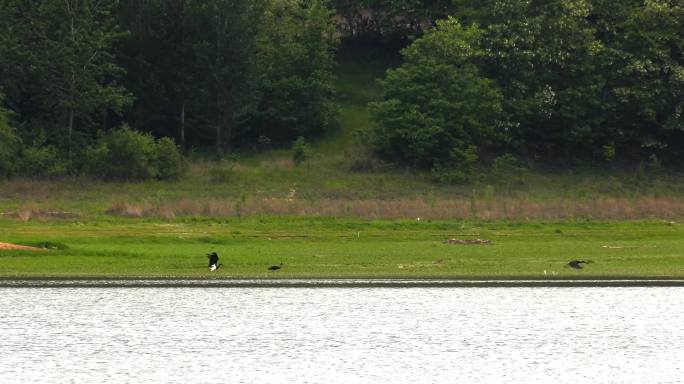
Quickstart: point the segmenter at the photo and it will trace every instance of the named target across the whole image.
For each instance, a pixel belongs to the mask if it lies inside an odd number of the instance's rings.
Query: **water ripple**
[[[210,287],[200,290],[192,288],[0,288],[0,377],[3,383],[114,382],[163,383],[397,383],[401,382],[434,383],[646,383],[679,383],[684,375],[684,330],[684,289],[675,287],[623,288],[366,288],[230,288]]]

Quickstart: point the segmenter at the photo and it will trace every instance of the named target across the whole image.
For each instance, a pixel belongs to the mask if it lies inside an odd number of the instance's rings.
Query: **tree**
[[[405,42],[433,27],[436,20],[446,17],[454,8],[451,0],[332,0],[332,6],[336,12],[338,26],[347,38],[369,41],[375,44],[396,41]]]
[[[0,179],[7,177],[13,172],[16,160],[19,150],[19,146],[20,142],[14,129],[9,124],[7,111],[2,108],[2,104],[4,97],[0,92]]]
[[[333,76],[334,52],[336,45],[335,30],[332,24],[330,11],[322,0],[273,0],[268,3],[265,13],[263,26],[258,36],[256,57],[257,95],[258,100],[247,124],[251,129],[244,134],[245,138],[254,141],[261,136],[266,136],[276,144],[286,143],[299,136],[311,136],[325,131],[334,119],[336,112],[336,105],[333,100],[334,92]]]
[[[244,119],[254,101],[254,66],[255,38],[262,24],[261,19],[263,2],[247,0],[209,0],[197,6],[192,17],[198,28],[198,34],[194,39],[194,53],[197,59],[199,80],[205,88],[210,114],[215,126],[214,142],[217,153],[221,153],[225,145],[231,143],[235,138],[240,121]]]
[[[465,28],[454,18],[437,22],[437,28],[427,33],[403,51],[404,63],[399,68],[388,71],[385,79],[381,82],[383,90],[382,100],[371,104],[371,112],[376,125],[374,136],[375,147],[382,154],[416,166],[428,168],[458,166],[466,153],[472,153],[471,146],[483,149],[497,141],[499,134],[498,126],[502,97],[495,84],[481,74],[475,63],[484,54],[478,47],[483,32],[475,26]]]
[[[593,16],[601,40],[605,48],[601,69],[607,78],[603,102],[607,126],[615,143],[617,153],[634,159],[657,158],[681,165],[681,151],[684,144],[684,6],[681,2],[656,0],[622,2],[615,0],[595,1]]]
[[[547,1],[515,0],[511,1],[495,0],[480,2],[466,0],[459,3],[464,9],[464,18],[479,23],[485,31],[482,41],[482,49],[486,52],[479,66],[487,77],[496,80],[504,96],[503,107],[510,135],[511,149],[534,158],[542,158],[548,161],[568,160],[572,157],[581,157],[588,154],[582,152],[589,148],[589,156],[600,134],[593,130],[601,126],[601,92],[604,81],[597,65],[602,46],[595,39],[594,30],[588,19],[591,7],[588,0],[557,0]]]
[[[71,158],[74,129],[88,130],[97,126],[101,116],[109,111],[120,113],[123,107],[130,103],[132,97],[115,81],[124,71],[113,62],[112,45],[121,35],[111,14],[117,1],[71,0],[49,0],[38,2],[28,2],[16,0],[3,0],[1,6],[2,25],[11,25],[11,32],[0,45],[0,56],[5,57],[0,71],[5,79],[14,79],[0,85],[5,87],[12,106],[18,108],[20,117],[28,119],[39,115],[50,129],[63,125],[66,131],[66,147]]]
[[[175,136],[182,148],[186,148],[186,140],[191,142],[195,137],[193,130],[202,128],[206,123],[196,121],[206,103],[198,97],[199,93],[196,89],[199,85],[197,65],[194,50],[193,43],[199,27],[193,19],[197,3],[187,0],[121,0],[117,14],[120,27],[129,32],[117,45],[117,63],[127,70],[123,81],[126,87],[137,96],[132,106],[125,114],[125,120],[137,128],[152,133],[156,136]]]

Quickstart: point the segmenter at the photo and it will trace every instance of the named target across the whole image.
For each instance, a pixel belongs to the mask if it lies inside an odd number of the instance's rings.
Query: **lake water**
[[[307,288],[243,287],[165,288],[155,287],[101,288],[0,288],[0,383],[101,383],[105,382],[158,383],[619,383],[684,383],[684,287],[577,288],[425,288],[367,287]]]

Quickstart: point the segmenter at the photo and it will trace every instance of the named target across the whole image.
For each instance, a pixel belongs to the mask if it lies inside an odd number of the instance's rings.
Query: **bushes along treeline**
[[[659,0],[575,0],[571,1],[493,0],[482,1],[458,0],[455,16],[439,22],[436,27],[403,51],[404,64],[388,73],[382,83],[384,94],[381,101],[372,104],[372,112],[377,125],[373,135],[375,148],[389,158],[436,171],[438,176],[463,180],[477,159],[496,157],[510,151],[524,158],[550,163],[636,161],[681,166],[684,147],[684,2]]]
[[[684,9],[683,0],[452,0],[202,0],[39,1],[0,0],[0,25],[8,26],[0,38],[0,90],[4,95],[0,124],[0,174],[23,173],[50,175],[87,171],[77,159],[88,158],[112,129],[125,123],[155,137],[171,137],[182,147],[225,149],[262,143],[285,144],[297,137],[323,133],[335,118],[332,69],[337,27],[343,38],[361,40],[372,46],[414,41],[403,52],[404,64],[388,73],[382,84],[384,96],[370,107],[377,127],[370,134],[375,151],[392,160],[435,171],[445,181],[468,180],[476,163],[509,153],[534,161],[571,163],[632,161],[681,166],[679,153],[684,149]],[[115,177],[116,172],[99,172],[106,177]],[[161,173],[141,172],[161,178]]]
[[[138,130],[159,137],[171,137],[182,147],[214,148],[219,153],[229,148],[256,144],[260,139],[274,144],[289,143],[296,137],[323,133],[334,119],[332,71],[336,41],[330,11],[323,0],[178,0],[38,1],[0,0],[0,25],[9,27],[0,37],[0,89],[4,94],[4,104],[11,113],[3,113],[0,154],[0,168],[5,174],[22,170],[16,159],[12,167],[5,165],[7,153],[28,154],[24,148],[38,148],[44,158],[61,166],[47,173],[79,172],[84,170],[76,159],[84,157],[100,131],[107,131],[126,123]],[[139,178],[152,172],[142,171],[129,177]],[[119,172],[102,171],[103,176],[113,176]],[[10,134],[15,142],[3,139]]]

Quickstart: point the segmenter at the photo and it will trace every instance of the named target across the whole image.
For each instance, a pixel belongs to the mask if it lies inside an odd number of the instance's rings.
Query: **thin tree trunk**
[[[73,106],[69,108],[68,125],[68,160],[69,164],[71,164],[72,158],[72,134],[73,130],[74,114],[74,110]]]
[[[180,135],[180,140],[181,148],[184,152],[185,148],[185,103],[183,100],[181,107],[181,114]]]
[[[217,115],[216,136],[216,150],[218,156],[219,154],[220,156],[222,147],[221,142],[222,118],[220,108],[220,103],[217,102],[217,109],[218,107]]]

